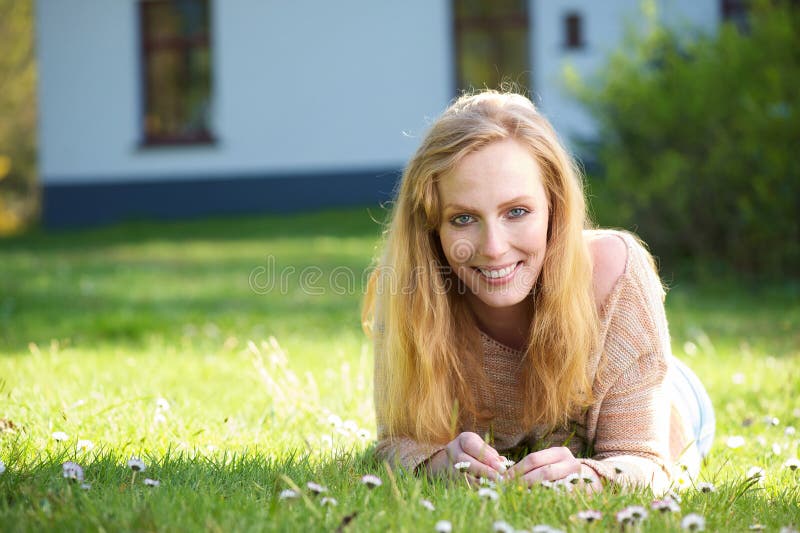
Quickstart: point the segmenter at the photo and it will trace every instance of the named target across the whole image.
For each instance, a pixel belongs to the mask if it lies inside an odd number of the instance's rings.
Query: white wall
[[[39,59],[40,141],[40,172],[42,183],[93,182],[122,178],[157,179],[167,176],[188,177],[402,167],[417,145],[427,118],[438,115],[452,97],[451,28],[449,0],[405,0],[401,2],[376,2],[372,0],[342,0],[335,2],[307,0],[212,0],[214,69],[213,125],[218,144],[211,146],[171,148],[140,148],[139,112],[141,105],[137,25],[138,13],[136,0],[37,0],[37,42]]]
[[[596,131],[594,124],[587,112],[564,90],[563,81],[564,68],[567,63],[579,73],[583,79],[588,79],[604,64],[609,52],[621,45],[627,26],[643,30],[647,19],[642,15],[642,0],[620,0],[599,2],[595,0],[532,0],[534,11],[532,25],[534,85],[534,92],[539,99],[537,103],[567,143],[574,136],[592,137]],[[660,19],[672,26],[682,28],[698,28],[702,31],[713,32],[718,23],[718,0],[656,0],[656,10]],[[564,49],[564,16],[570,12],[576,12],[582,15],[585,47],[577,50]]]

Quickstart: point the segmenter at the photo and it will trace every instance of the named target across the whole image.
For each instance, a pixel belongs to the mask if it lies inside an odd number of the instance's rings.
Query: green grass
[[[0,477],[0,529],[11,531],[72,530],[205,531],[274,530],[432,531],[437,520],[451,520],[454,530],[491,531],[494,520],[504,520],[519,529],[545,523],[564,530],[585,529],[572,515],[590,507],[605,513],[595,530],[616,528],[613,513],[631,504],[650,505],[650,493],[608,490],[596,496],[568,496],[543,489],[528,492],[512,485],[501,488],[499,501],[484,501],[462,484],[435,482],[397,472],[395,480],[369,453],[375,436],[369,347],[359,327],[362,278],[378,241],[380,209],[164,224],[131,224],[89,231],[26,235],[0,244],[0,427],[14,425],[0,434],[0,457],[7,469]],[[744,530],[759,522],[775,532],[785,525],[800,526],[800,472],[781,467],[788,457],[797,457],[799,435],[786,435],[787,426],[800,427],[800,286],[794,283],[759,288],[725,280],[698,284],[671,278],[668,305],[674,352],[694,368],[708,387],[718,413],[717,440],[700,477],[717,485],[713,494],[684,490],[680,515],[652,515],[639,526],[646,531],[676,530],[682,516],[694,511],[706,517],[708,530]],[[310,481],[322,484],[339,505],[325,508],[307,491],[297,500],[279,500],[280,491]],[[85,491],[60,476],[65,460],[81,463],[91,488]],[[250,278],[262,284],[271,257],[276,272],[292,273],[272,291],[254,291]],[[132,455],[141,455],[149,467],[135,478],[124,462]],[[358,481],[367,472],[382,477],[384,485],[371,492]],[[748,482],[744,473],[753,465],[766,469],[764,484]],[[329,415],[352,421],[351,430],[333,428]],[[726,438],[744,436],[745,446],[727,449]],[[96,448],[76,452],[77,440],[90,439]],[[162,482],[156,489],[141,483],[145,476]],[[433,513],[418,504],[423,497],[435,504]],[[59,430],[69,438],[61,443],[51,437]],[[158,399],[167,399],[169,410],[158,409]],[[763,422],[766,416],[778,418],[778,426]]]

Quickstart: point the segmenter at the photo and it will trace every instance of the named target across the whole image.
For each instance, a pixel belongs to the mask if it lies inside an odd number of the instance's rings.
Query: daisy
[[[562,480],[564,484],[568,484],[575,485],[579,483],[581,479],[578,473],[572,473],[565,477]]]
[[[435,531],[439,533],[450,533],[452,530],[452,525],[449,521],[445,520],[439,520],[435,525]]]
[[[670,512],[680,512],[680,506],[676,502],[676,501],[668,497],[666,499],[653,501],[651,504],[651,509],[655,511],[659,511],[663,513]]]
[[[716,492],[716,488],[715,487],[712,483],[705,482],[701,482],[697,484],[697,489],[705,493],[711,493]]]
[[[68,436],[65,432],[61,431],[57,431],[51,434],[52,439],[59,442],[68,440]]]
[[[648,516],[648,513],[644,507],[640,506],[631,506],[627,508],[635,521],[645,520]]]
[[[457,470],[461,472],[465,472],[470,468],[471,464],[469,461],[465,461],[461,462],[457,462],[452,466]]]
[[[161,412],[157,410],[153,417],[153,425],[158,425],[166,423],[167,419],[165,415]]]
[[[541,482],[540,480],[540,485],[544,488],[548,489],[552,489],[556,488],[555,484],[551,481],[547,480],[542,480]]]
[[[342,419],[338,416],[334,414],[332,414],[327,417],[327,421],[330,426],[334,428],[338,428],[341,427],[342,423]]]
[[[283,489],[279,494],[279,500],[287,500],[294,499],[298,497],[298,493],[293,490],[289,489]]]
[[[488,499],[495,501],[499,499],[499,495],[494,489],[484,487],[478,490],[478,497]]]
[[[617,512],[615,516],[618,523],[622,525],[626,525],[632,523],[634,519],[628,507]]]
[[[562,531],[545,524],[541,524],[533,527],[532,529],[532,533],[562,533]]]
[[[500,533],[515,533],[515,528],[505,521],[500,520],[493,523],[493,531]]]
[[[332,447],[333,445],[333,440],[331,436],[329,435],[322,435],[320,438],[322,444],[327,447]]]
[[[735,449],[741,447],[745,444],[745,439],[741,436],[730,436],[726,441],[726,445],[728,448]]]
[[[142,459],[135,456],[132,456],[127,462],[128,467],[135,472],[141,472],[145,470],[146,466]]]
[[[81,483],[80,488],[83,490],[87,490],[87,491],[91,489],[91,484],[89,483],[84,483]]]
[[[764,422],[768,425],[774,426],[778,426],[780,422],[778,418],[777,417],[765,416],[764,418]]]
[[[358,430],[357,435],[361,440],[367,440],[369,439],[371,434],[368,430],[362,428]]]
[[[71,481],[80,482],[84,482],[84,474],[83,470],[81,466],[73,462],[66,462],[62,464],[63,477]]]
[[[788,468],[793,471],[797,470],[800,466],[800,461],[796,458],[791,458],[789,459],[783,463],[783,468]]]
[[[781,448],[780,444],[776,443],[773,443],[771,447],[772,453],[775,455],[780,455],[781,453]]]
[[[585,510],[577,513],[577,518],[581,520],[585,521],[589,523],[596,521],[602,520],[602,513],[598,511],[594,510]]]
[[[684,517],[681,521],[681,528],[685,530],[696,531],[703,531],[705,528],[705,521],[704,517],[698,514],[694,513],[690,513]]]
[[[748,527],[749,530],[756,531],[762,531],[766,529],[766,528],[767,527],[762,524],[758,523],[757,524],[753,524]]]
[[[318,484],[314,482],[307,482],[306,486],[312,493],[316,494],[320,494],[326,492],[327,492],[327,488]]]
[[[793,426],[787,426],[784,431],[784,433],[786,436],[790,436],[795,435],[796,431],[795,427]]]
[[[358,430],[358,426],[355,421],[351,420],[347,420],[342,423],[343,430],[344,429],[351,433],[356,433]]]
[[[149,478],[145,478],[143,482],[146,486],[155,487],[161,486],[160,485],[160,481],[158,480],[153,479]]]
[[[754,478],[758,479],[760,483],[763,483],[766,474],[763,468],[754,466],[747,470],[746,475],[747,478]]]
[[[372,475],[365,475],[361,478],[361,482],[371,489],[381,486],[382,482],[380,478],[376,476]]]
[[[164,398],[160,397],[156,399],[156,409],[162,411],[169,411],[170,409],[170,405],[168,401]]]
[[[510,468],[515,465],[515,461],[512,460],[507,458],[504,458],[501,464],[506,469]]]
[[[681,503],[682,501],[681,497],[678,493],[674,491],[671,491],[666,494],[666,498],[674,501],[677,503]]]
[[[325,506],[336,506],[338,505],[338,501],[334,498],[330,497],[323,497],[320,501],[320,505]]]
[[[6,467],[2,460],[0,460],[0,474],[2,474],[5,472],[6,468]]]
[[[90,440],[86,440],[82,439],[77,441],[76,446],[76,451],[78,452],[85,451],[89,451],[95,448],[94,443]]]
[[[435,511],[435,508],[431,501],[425,499],[421,499],[419,503],[425,508],[430,511]]]

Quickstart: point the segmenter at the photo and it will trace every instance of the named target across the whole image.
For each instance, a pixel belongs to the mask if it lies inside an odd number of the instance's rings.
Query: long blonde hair
[[[456,436],[459,423],[480,418],[469,384],[483,381],[478,328],[462,294],[458,294],[456,275],[448,270],[438,235],[441,209],[436,184],[439,178],[452,170],[464,156],[498,140],[513,138],[528,148],[539,165],[550,208],[547,249],[540,275],[532,295],[535,311],[522,369],[524,424],[561,425],[591,402],[591,385],[585,367],[598,337],[598,318],[592,293],[591,259],[582,232],[588,223],[580,174],[549,123],[527,98],[516,94],[489,91],[460,97],[436,120],[405,169],[379,256],[369,281],[362,316],[366,330],[373,335],[375,346],[375,402],[380,434],[393,437],[406,436],[422,441],[444,443]]]

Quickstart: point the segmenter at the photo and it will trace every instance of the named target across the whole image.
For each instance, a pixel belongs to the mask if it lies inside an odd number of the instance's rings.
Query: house
[[[36,14],[39,79],[39,171],[43,194],[43,221],[49,227],[104,223],[132,218],[172,218],[239,212],[278,212],[370,203],[390,198],[395,182],[428,124],[462,88],[491,86],[507,78],[532,91],[534,100],[564,137],[592,135],[592,121],[562,89],[561,74],[566,61],[583,74],[591,73],[620,42],[626,24],[642,24],[640,0],[407,0],[400,2],[373,0],[310,1],[240,0],[37,0]],[[724,11],[718,0],[651,0],[666,21],[713,31]]]

